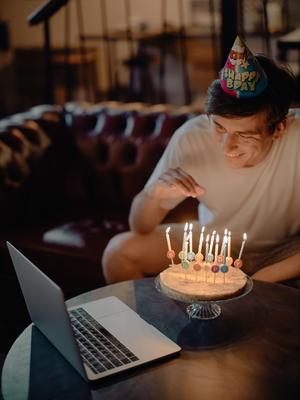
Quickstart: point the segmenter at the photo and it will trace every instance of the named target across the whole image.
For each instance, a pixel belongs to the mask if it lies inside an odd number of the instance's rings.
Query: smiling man
[[[158,274],[167,266],[165,233],[166,225],[161,224],[168,212],[189,196],[199,199],[199,222],[193,224],[194,239],[198,239],[200,225],[205,225],[208,234],[215,230],[222,234],[225,228],[231,229],[233,240],[233,254],[237,255],[243,232],[247,232],[248,238],[243,270],[257,279],[276,282],[300,278],[300,110],[289,110],[295,89],[294,77],[288,71],[264,56],[253,56],[247,47],[237,38],[234,47],[234,56],[229,57],[218,79],[213,82],[208,91],[205,115],[201,115],[185,123],[173,136],[160,160],[144,188],[135,198],[132,204],[129,219],[131,231],[116,236],[109,243],[103,255],[103,270],[108,283]],[[171,244],[177,254],[182,248],[183,224],[171,224]],[[236,58],[240,61],[232,63]]]
[[[228,118],[215,115],[211,116],[211,119],[215,128],[216,141],[223,146],[223,154],[228,165],[232,168],[248,168],[256,165],[265,159],[270,150],[274,140],[278,139],[284,132],[286,123],[283,121],[277,125],[276,131],[270,135],[266,128],[266,116],[264,110],[252,116],[240,118],[235,118],[234,125],[231,118],[228,122]]]

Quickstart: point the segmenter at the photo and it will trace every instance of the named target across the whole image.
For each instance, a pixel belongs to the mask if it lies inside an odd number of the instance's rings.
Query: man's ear
[[[282,137],[286,131],[286,126],[287,122],[286,118],[277,124],[277,125],[273,134],[272,135],[272,139],[275,140],[276,140]]]

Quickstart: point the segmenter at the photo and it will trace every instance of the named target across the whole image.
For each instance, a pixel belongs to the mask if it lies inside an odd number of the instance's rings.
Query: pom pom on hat
[[[268,82],[266,74],[256,58],[241,40],[238,35],[221,72],[220,81],[222,89],[229,95],[238,98],[249,98],[258,96],[266,89]]]

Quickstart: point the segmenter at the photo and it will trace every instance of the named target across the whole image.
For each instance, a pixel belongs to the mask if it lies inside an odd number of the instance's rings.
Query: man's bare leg
[[[142,278],[148,276],[152,276],[156,275],[166,268],[170,261],[166,258],[167,246],[165,231],[167,227],[171,226],[170,236],[172,249],[176,252],[175,262],[178,263],[178,259],[177,255],[182,246],[183,228],[183,224],[170,224],[166,225],[158,225],[155,230],[148,234],[139,234],[132,232],[124,232],[112,238],[105,249],[102,260],[103,273],[107,283],[109,284],[121,281]],[[195,238],[198,237],[199,230],[195,226],[194,236],[194,247],[196,242]]]

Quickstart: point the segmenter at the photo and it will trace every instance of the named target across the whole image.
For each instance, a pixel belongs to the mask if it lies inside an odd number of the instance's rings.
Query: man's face
[[[261,112],[252,116],[242,117],[224,117],[216,115],[211,115],[210,118],[214,127],[216,140],[222,147],[224,156],[227,163],[231,168],[246,168],[255,166],[261,162],[267,155],[272,145],[274,139],[277,138],[275,134],[270,134],[267,129],[265,112]]]

